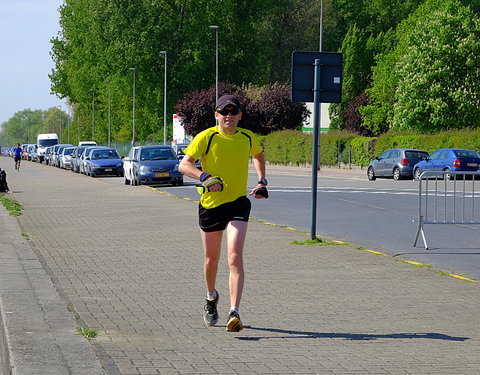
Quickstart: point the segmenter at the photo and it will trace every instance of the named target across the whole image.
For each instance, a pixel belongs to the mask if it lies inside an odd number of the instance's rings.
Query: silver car
[[[58,145],[54,145],[50,156],[49,165],[53,165],[54,166],[59,167],[59,159],[61,150],[65,147],[73,147],[73,145],[69,144],[56,144]]]
[[[71,169],[72,163],[72,159],[71,154],[75,151],[76,147],[72,147],[64,147],[59,157],[59,164],[60,168],[67,169]]]
[[[367,176],[369,180],[374,180],[378,177],[389,177],[395,180],[399,180],[403,178],[413,179],[413,169],[414,165],[428,156],[426,151],[416,149],[398,148],[387,150],[370,162],[370,163],[367,169]]]
[[[83,151],[86,147],[87,146],[80,146],[75,149],[71,156],[71,167],[72,171],[76,173],[80,173],[80,158]]]

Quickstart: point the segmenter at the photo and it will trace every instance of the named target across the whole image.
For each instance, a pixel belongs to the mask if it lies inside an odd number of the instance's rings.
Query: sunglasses
[[[240,110],[241,109],[235,108],[234,109],[228,110],[227,109],[217,110],[217,112],[223,116],[225,116],[229,114],[234,115],[235,115],[239,114]]]

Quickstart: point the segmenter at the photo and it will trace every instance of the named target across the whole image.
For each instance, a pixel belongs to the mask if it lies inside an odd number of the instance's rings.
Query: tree
[[[425,132],[469,126],[479,126],[480,104],[480,90],[478,83],[480,76],[480,38],[479,17],[457,0],[442,1],[438,0],[428,0],[397,28],[396,35],[398,42],[393,50],[379,58],[374,70],[373,87],[367,91],[371,104],[361,109],[366,124],[374,131],[382,129],[415,129]]]
[[[291,101],[289,86],[276,84],[259,87],[255,86],[241,87],[222,82],[219,86],[219,95],[228,94],[234,94],[239,100],[243,110],[242,119],[239,125],[258,134],[265,135],[277,130],[292,129],[299,129],[306,115],[307,111],[305,104]],[[193,136],[214,125],[215,97],[215,87],[209,89],[187,93],[184,98],[179,101],[175,107],[176,112],[183,117],[183,126],[186,133]]]
[[[36,143],[36,135],[41,132],[45,115],[43,111],[26,109],[27,110],[20,111],[14,114],[7,122],[3,123],[3,130],[6,140],[9,145],[14,145],[18,143],[22,144],[25,143]]]
[[[348,31],[343,41],[341,51],[343,55],[343,72],[342,99],[341,103],[331,105],[331,113],[337,114],[332,119],[331,127],[337,129],[343,129],[345,126],[345,111],[349,105],[350,101],[359,95],[366,88],[370,81],[370,68],[373,64],[372,60],[372,56],[367,49],[367,36],[364,30],[359,29],[355,24]]]
[[[61,34],[52,39],[52,56],[56,65],[51,74],[52,89],[60,98],[66,98],[76,111],[72,125],[81,133],[89,128],[88,119],[92,117],[92,100],[95,108],[95,136],[98,141],[106,141],[109,93],[114,139],[131,137],[132,108],[132,72],[129,68],[136,68],[136,133],[139,139],[163,137],[159,124],[163,123],[163,88],[164,56],[158,52],[164,50],[168,52],[168,95],[167,112],[171,113],[174,105],[185,93],[209,88],[215,80],[215,34],[208,26],[219,25],[219,65],[220,79],[240,86],[244,84],[264,85],[274,81],[288,82],[290,78],[290,60],[292,50],[316,49],[318,45],[319,0],[209,0],[133,1],[121,0],[65,0],[60,9]],[[338,37],[331,0],[324,0],[325,46],[338,45],[333,39]]]
[[[359,108],[368,104],[368,98],[365,92],[362,92],[361,94],[352,100],[351,100],[349,105],[345,112],[345,125],[344,130],[355,133],[359,134],[365,137],[371,137],[376,134],[370,129],[364,126]]]
[[[414,27],[400,39],[400,49],[409,53],[401,53],[396,65],[399,80],[395,93],[394,115],[392,125],[393,129],[416,129],[425,132],[472,126],[480,126],[480,88],[478,84],[480,80],[480,19],[471,10],[455,0],[448,1],[430,0],[424,6]]]
[[[246,108],[247,115],[249,113],[252,119],[250,129],[258,134],[265,135],[269,134],[274,131],[296,129],[300,128],[307,115],[307,109],[303,103],[292,101],[290,95],[291,89],[289,85],[274,83],[276,84],[268,85],[262,87],[258,99],[252,98],[247,90],[247,96],[251,99],[250,103]]]

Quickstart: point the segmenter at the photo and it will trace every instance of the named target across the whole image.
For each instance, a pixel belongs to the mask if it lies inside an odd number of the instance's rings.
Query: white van
[[[79,147],[82,146],[97,146],[97,143],[94,141],[80,141],[78,145]]]
[[[45,154],[45,149],[48,147],[53,146],[59,143],[58,135],[55,133],[46,133],[44,134],[38,134],[37,137],[37,159],[41,164],[44,160]]]

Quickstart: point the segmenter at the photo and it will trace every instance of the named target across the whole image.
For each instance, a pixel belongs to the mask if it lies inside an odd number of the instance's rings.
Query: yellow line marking
[[[423,265],[423,263],[416,262],[412,261],[403,261],[403,262],[414,265]]]
[[[472,282],[476,282],[476,280],[467,278],[459,275],[452,274],[448,274],[449,276],[465,281]]]
[[[366,249],[363,251],[366,251],[376,255],[379,255],[386,256],[386,254],[381,252],[370,250]]]
[[[333,242],[344,245],[349,245],[345,242],[337,240],[333,240]]]

